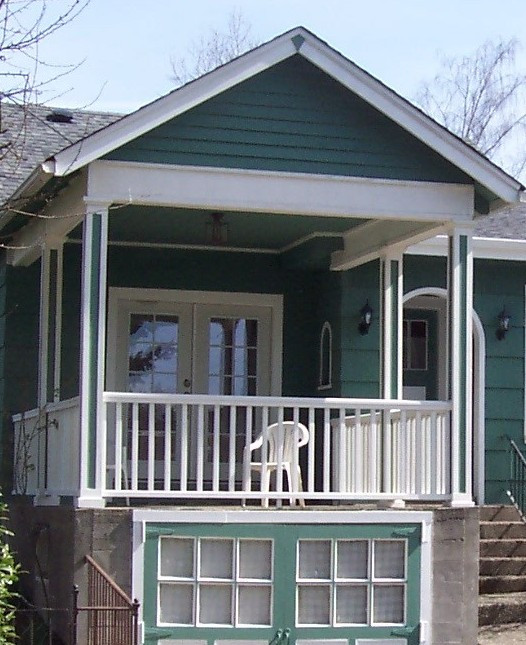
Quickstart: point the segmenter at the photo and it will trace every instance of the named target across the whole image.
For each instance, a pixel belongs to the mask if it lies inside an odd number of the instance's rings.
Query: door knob
[[[283,630],[280,629],[279,628],[271,641],[269,641],[269,645],[278,645],[281,641],[283,634]]]

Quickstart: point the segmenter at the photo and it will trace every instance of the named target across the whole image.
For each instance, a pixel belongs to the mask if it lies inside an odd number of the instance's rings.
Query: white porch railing
[[[239,500],[245,499],[280,500],[289,498],[313,500],[376,500],[401,498],[407,500],[443,500],[451,498],[451,468],[450,403],[368,399],[337,399],[144,394],[107,392],[104,396],[105,422],[99,430],[99,463],[104,497]],[[270,463],[266,435],[269,425],[288,420],[301,423],[309,430],[309,440],[305,446],[292,452],[289,463],[281,452]],[[257,461],[260,471],[272,470],[273,478],[267,488],[262,478],[252,472],[248,459]],[[263,441],[259,453],[252,455],[245,449],[263,432]],[[293,496],[287,487],[286,465],[292,474]]]
[[[15,440],[14,457],[14,493],[31,495],[70,496],[78,494],[79,478],[79,449],[80,441],[79,418],[79,397],[59,402],[47,404],[44,409],[35,409],[13,416]]]

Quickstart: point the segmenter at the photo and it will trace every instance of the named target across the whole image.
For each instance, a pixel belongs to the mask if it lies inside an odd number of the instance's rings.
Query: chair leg
[[[263,493],[269,493],[270,483],[271,472],[267,467],[265,473],[261,472],[261,481],[262,485]],[[267,508],[269,507],[269,500],[268,496],[262,497],[262,507]]]

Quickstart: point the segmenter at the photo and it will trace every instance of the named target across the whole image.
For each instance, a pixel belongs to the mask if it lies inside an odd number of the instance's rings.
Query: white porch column
[[[381,349],[382,361],[382,397],[388,399],[402,398],[402,350],[403,298],[403,252],[386,255],[381,261],[382,319]]]
[[[59,503],[58,497],[47,495],[48,481],[48,472],[50,456],[47,452],[47,444],[46,435],[49,430],[46,426],[46,408],[48,403],[56,400],[57,384],[57,377],[60,378],[61,306],[62,282],[62,243],[47,240],[43,243],[41,254],[39,328],[39,358],[37,404],[40,414],[38,422],[41,429],[37,435],[38,447],[38,462],[36,466],[37,470],[38,494],[34,501],[38,505]]]
[[[105,459],[105,438],[103,424],[103,410],[102,397],[104,386],[106,319],[107,266],[108,216],[108,204],[87,202],[83,228],[82,261],[81,316],[80,401],[80,495],[77,501],[78,507],[101,507],[105,505],[101,495],[103,471]]]
[[[449,231],[448,272],[448,348],[449,397],[452,402],[451,425],[451,468],[452,472],[451,487],[452,497],[451,502],[452,506],[473,506],[472,485],[472,384],[473,361],[472,350],[473,267],[472,244],[472,229],[468,227],[458,228]]]

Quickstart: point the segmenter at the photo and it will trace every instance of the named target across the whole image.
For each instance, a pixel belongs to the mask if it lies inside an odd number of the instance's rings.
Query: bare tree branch
[[[524,139],[526,119],[526,76],[516,71],[517,40],[487,41],[471,55],[459,57],[442,57],[440,70],[431,82],[422,82],[414,101],[427,113],[481,152],[513,173],[523,170],[526,165],[525,143]]]
[[[238,8],[230,14],[225,32],[213,28],[208,36],[204,36],[190,47],[189,55],[178,59],[171,59],[172,75],[171,77],[179,86],[200,76],[216,68],[237,57],[261,43],[253,37],[251,25],[246,22],[242,13]]]

